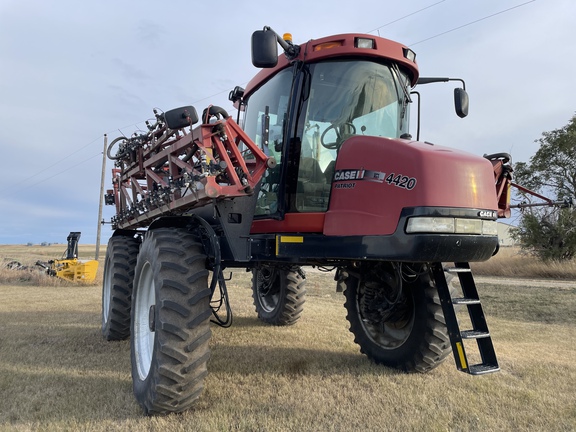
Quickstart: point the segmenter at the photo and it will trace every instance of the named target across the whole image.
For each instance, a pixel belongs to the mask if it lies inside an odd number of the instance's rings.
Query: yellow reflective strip
[[[463,369],[467,369],[467,364],[466,359],[464,353],[463,347],[461,342],[457,342],[456,345],[459,356],[461,366]]]
[[[280,251],[280,243],[301,243],[305,242],[303,236],[283,236],[277,235],[276,238],[276,256],[278,256]]]
[[[280,236],[280,242],[285,243],[303,243],[304,241],[303,237],[301,236]]]

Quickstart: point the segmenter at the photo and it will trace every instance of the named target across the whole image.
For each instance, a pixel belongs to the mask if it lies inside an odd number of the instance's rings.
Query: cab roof
[[[353,57],[394,62],[409,75],[412,86],[416,85],[419,74],[414,52],[404,45],[394,41],[372,35],[356,33],[349,33],[324,37],[319,39],[313,39],[300,45],[298,56],[289,60],[283,53],[279,56],[277,65],[272,68],[261,69],[247,85],[244,94],[248,96],[265,82],[279,71],[286,68],[295,61],[299,60],[311,63],[326,59],[349,58]]]

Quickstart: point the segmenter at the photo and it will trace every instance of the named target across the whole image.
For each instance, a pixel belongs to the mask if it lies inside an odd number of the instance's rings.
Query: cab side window
[[[269,169],[262,180],[256,208],[255,215],[267,215],[276,213],[278,206],[278,197],[282,164],[282,150],[284,142],[284,128],[287,114],[289,95],[291,86],[292,74],[291,70],[284,70],[271,79],[250,96],[246,106],[244,121],[244,130],[249,136],[263,151],[267,155],[276,158],[277,166],[273,169]]]

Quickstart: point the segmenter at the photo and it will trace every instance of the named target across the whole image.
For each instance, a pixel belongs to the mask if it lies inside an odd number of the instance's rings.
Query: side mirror
[[[169,129],[180,129],[189,126],[198,122],[198,116],[196,110],[193,106],[188,106],[174,109],[165,112],[164,117],[166,124]]]
[[[278,61],[277,40],[276,34],[272,31],[259,30],[254,32],[252,36],[252,62],[255,67],[262,68],[268,68],[275,67]]]
[[[468,115],[469,103],[469,98],[467,92],[462,88],[454,88],[454,100],[456,113],[460,118],[464,118]]]

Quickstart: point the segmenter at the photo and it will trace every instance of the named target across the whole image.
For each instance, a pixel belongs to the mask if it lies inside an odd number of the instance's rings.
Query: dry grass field
[[[521,252],[518,248],[501,248],[497,255],[487,261],[478,263],[472,263],[471,266],[476,275],[496,276],[500,276],[504,278],[525,279],[544,279],[576,281],[576,260],[564,262],[551,261],[547,262],[543,262],[531,256]]]
[[[452,357],[429,374],[406,374],[372,364],[360,354],[347,327],[342,294],[335,292],[332,274],[308,271],[308,299],[301,322],[287,329],[267,326],[258,321],[251,302],[250,275],[236,270],[229,285],[235,323],[229,330],[213,326],[212,352],[205,392],[194,410],[178,415],[156,418],[145,418],[132,396],[128,342],[105,342],[100,335],[100,285],[67,284],[38,273],[0,270],[0,430],[167,431],[326,431],[504,431],[576,431],[576,285],[552,280],[547,284],[524,279],[522,284],[478,282],[502,372],[475,378],[456,371]],[[16,259],[26,264],[60,257],[66,245],[44,247],[0,246],[0,262]],[[535,266],[528,257],[520,257],[521,265],[504,262],[516,257],[496,256],[492,265],[502,268]],[[93,258],[93,250],[81,248],[81,258]],[[562,270],[553,278],[574,280],[569,269],[562,278]],[[487,273],[477,265],[476,272]]]

